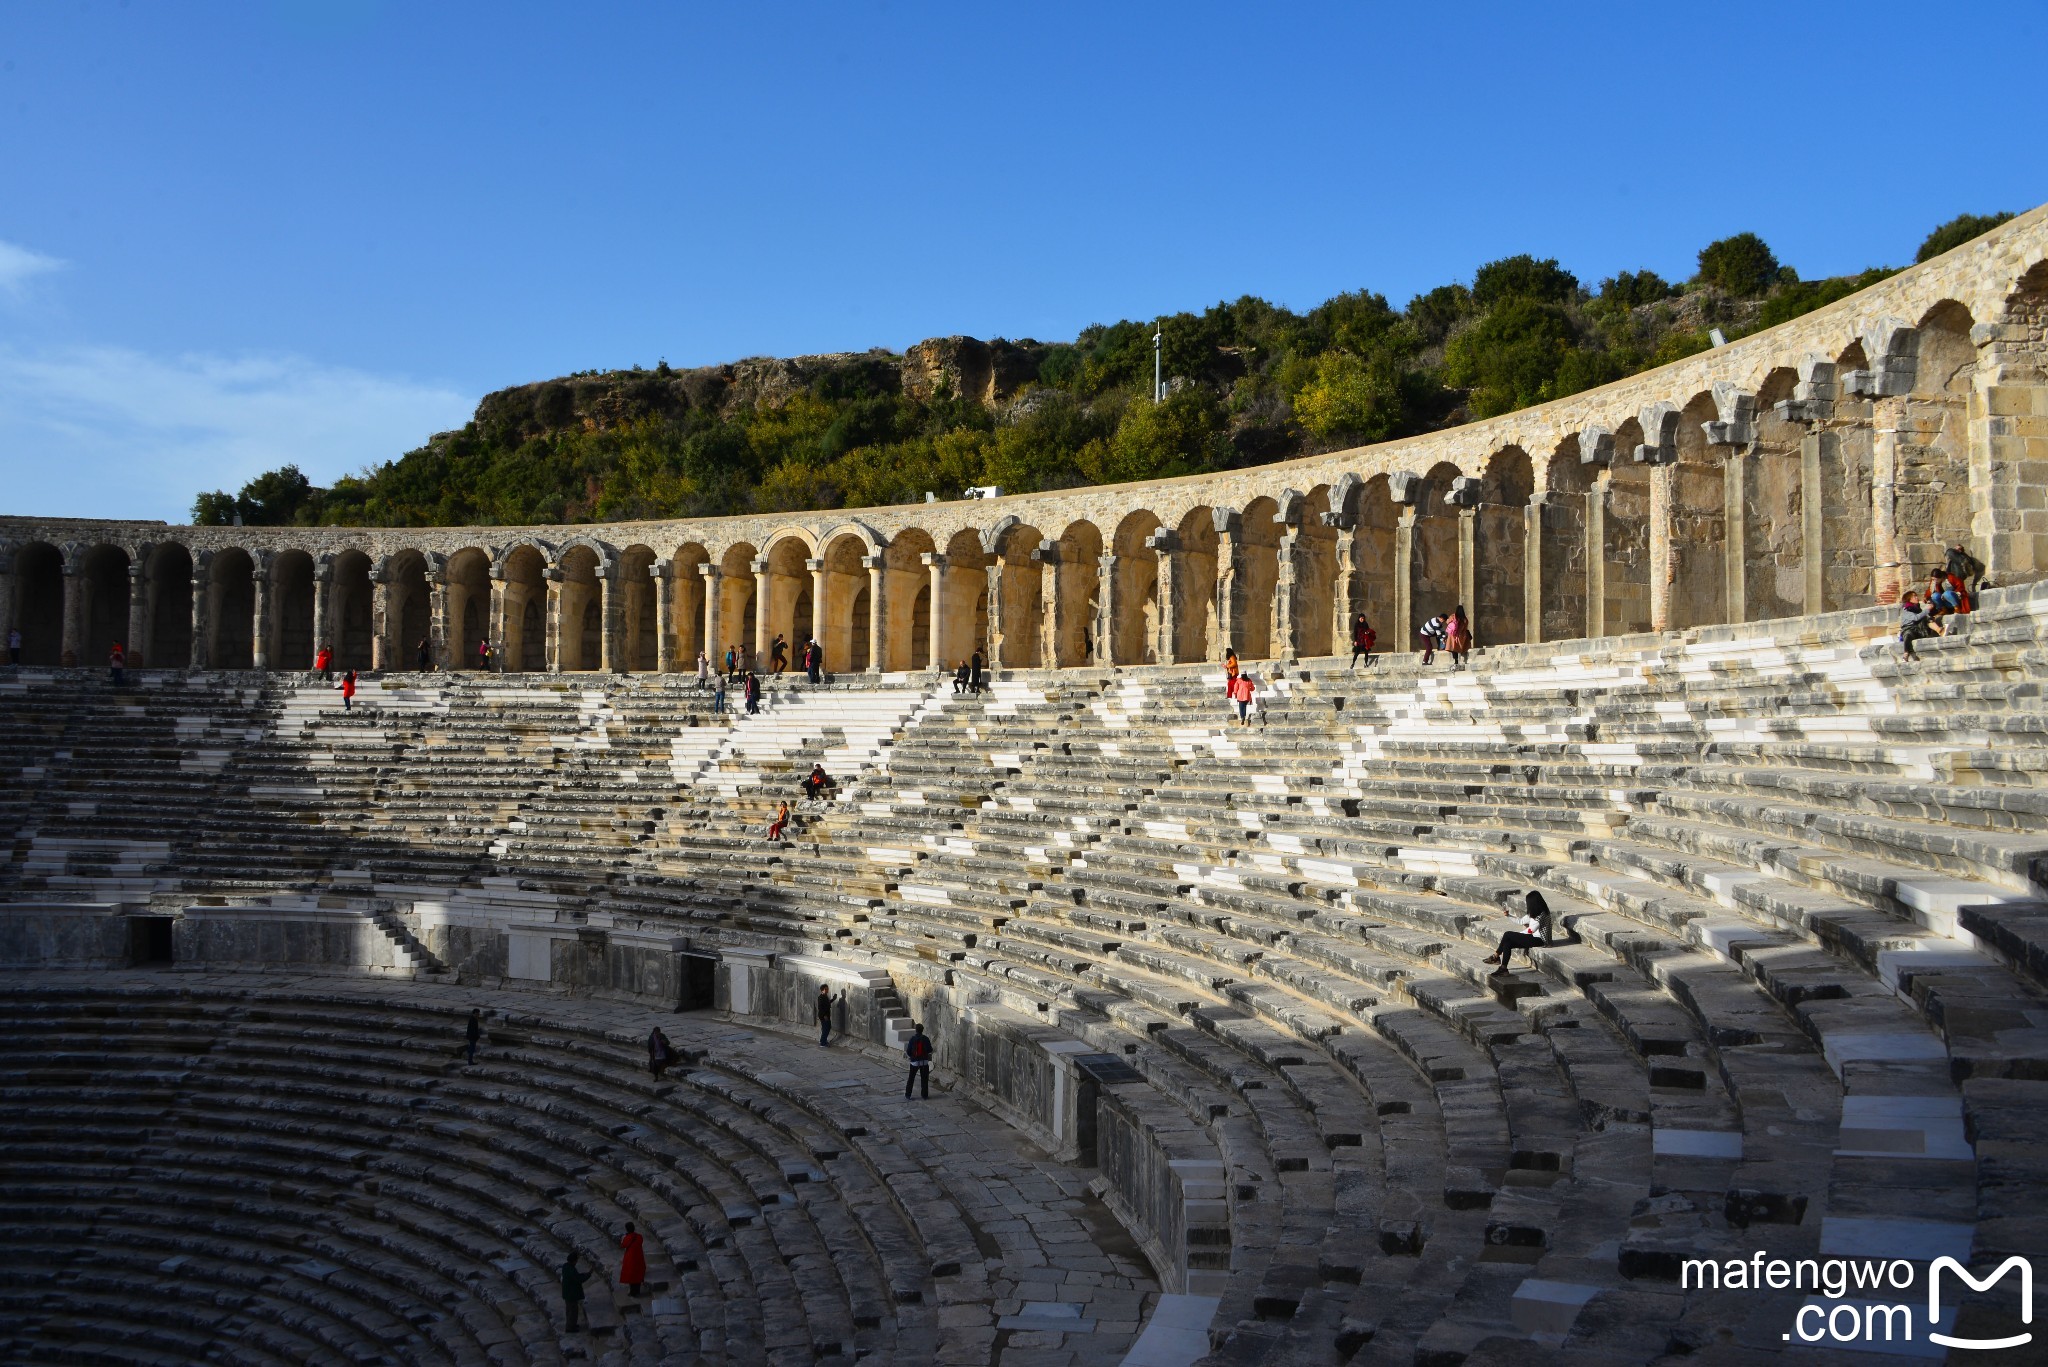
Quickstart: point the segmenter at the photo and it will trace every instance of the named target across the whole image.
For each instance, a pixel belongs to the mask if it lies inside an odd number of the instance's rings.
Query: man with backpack
[[[911,1099],[913,1087],[920,1087],[920,1099],[929,1099],[929,1081],[931,1061],[934,1053],[932,1042],[925,1034],[921,1023],[913,1023],[913,1034],[906,1043],[904,1052],[909,1062],[909,1073],[906,1080],[905,1100]]]
[[[1943,568],[1946,575],[1958,581],[1968,590],[1968,609],[1975,609],[1977,596],[1986,567],[1970,553],[1961,543],[1957,542],[1948,547]]]

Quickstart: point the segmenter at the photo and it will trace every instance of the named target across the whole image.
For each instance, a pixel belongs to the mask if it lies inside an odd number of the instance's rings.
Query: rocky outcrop
[[[925,340],[908,349],[901,361],[902,391],[911,397],[928,401],[943,392],[971,399],[991,409],[1007,401],[1025,385],[1036,379],[1045,348],[1034,341],[1012,342],[1000,339],[990,342],[959,335]]]

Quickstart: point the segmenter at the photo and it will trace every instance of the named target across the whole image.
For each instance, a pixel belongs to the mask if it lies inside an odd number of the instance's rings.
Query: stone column
[[[599,567],[596,584],[600,597],[600,653],[598,668],[600,672],[609,673],[623,672],[627,657],[622,640],[622,594],[614,590],[619,566],[614,562]]]
[[[1903,564],[1896,512],[1896,492],[1900,430],[1904,422],[1904,399],[1879,399],[1873,403],[1872,482],[1873,593],[1878,605],[1896,604],[1910,578],[1911,567]]]
[[[1748,451],[1747,447],[1724,447],[1724,533],[1723,550],[1725,617],[1730,624],[1747,621],[1746,567],[1747,535],[1746,486]]]
[[[85,642],[85,616],[88,581],[82,573],[76,556],[67,556],[62,571],[62,601],[60,663],[67,666],[90,665],[83,657]]]
[[[316,560],[313,571],[313,649],[315,659],[321,647],[332,645],[329,624],[331,601],[332,564]],[[308,659],[302,666],[311,669],[314,660]],[[494,579],[498,572],[493,569]]]
[[[1302,542],[1298,511],[1290,509],[1275,515],[1275,522],[1283,527],[1277,550],[1275,596],[1272,615],[1274,653],[1277,658],[1300,658],[1302,643],[1296,639],[1299,617],[1296,601],[1296,592],[1300,574],[1299,560]]]
[[[1800,463],[1803,595],[1802,608],[1806,614],[1825,612],[1826,560],[1824,502],[1823,444],[1826,439],[1821,432],[1809,430],[1800,441]]]
[[[1480,617],[1476,589],[1477,558],[1476,537],[1478,509],[1469,505],[1460,507],[1458,513],[1458,549],[1459,581],[1458,602],[1466,607],[1468,619],[1476,623]]]
[[[1586,634],[1590,639],[1605,636],[1605,537],[1604,516],[1612,472],[1603,468],[1594,477],[1586,496],[1585,539],[1586,607]]]
[[[1417,509],[1411,504],[1404,504],[1397,515],[1394,542],[1394,615],[1393,630],[1397,635],[1393,649],[1413,652],[1416,648],[1418,623],[1414,619],[1413,588],[1414,548],[1418,525]]]
[[[426,581],[429,598],[429,630],[430,662],[438,667],[452,670],[460,668],[463,656],[462,642],[454,642],[451,649],[452,626],[450,586],[448,582],[446,561],[430,556]]]
[[[1059,664],[1059,645],[1064,612],[1060,601],[1059,568],[1060,544],[1047,538],[1030,551],[1030,558],[1039,566],[1040,584],[1040,612],[1037,627],[1039,642],[1038,659],[1042,668],[1056,668]]]
[[[489,599],[485,630],[498,657],[497,666],[499,673],[523,668],[523,661],[510,661],[503,657],[507,648],[505,630],[506,592],[502,569],[494,565],[489,572]]]
[[[769,562],[764,556],[751,562],[755,578],[754,617],[754,635],[756,652],[765,651],[771,638],[769,627],[772,579],[769,573]],[[820,608],[814,591],[812,634],[819,635]],[[748,661],[741,641],[734,641],[744,664]],[[802,642],[791,642],[792,651],[800,658]]]
[[[942,672],[949,668],[951,661],[948,651],[949,642],[945,630],[945,598],[944,591],[948,560],[944,553],[928,552],[920,554],[920,560],[928,569],[930,606],[928,628],[928,645],[931,667]]]
[[[1097,619],[1093,626],[1096,633],[1095,664],[1103,666],[1117,665],[1116,648],[1119,621],[1127,608],[1118,571],[1118,558],[1114,552],[1104,552],[1097,557]]]
[[[1214,614],[1215,629],[1212,634],[1211,649],[1219,660],[1225,649],[1235,647],[1237,636],[1242,627],[1243,578],[1241,560],[1241,520],[1237,511],[1225,508],[1212,509],[1212,522],[1217,535],[1217,561]]]
[[[1651,611],[1651,630],[1659,632],[1671,630],[1673,587],[1677,556],[1675,536],[1676,472],[1674,466],[1661,464],[1651,471],[1649,540]]]
[[[1332,587],[1333,653],[1347,656],[1351,648],[1351,635],[1353,619],[1361,609],[1357,592],[1356,537],[1357,519],[1354,513],[1326,512],[1319,515],[1323,525],[1336,529],[1335,581]]]
[[[210,630],[211,614],[209,565],[197,565],[194,570],[191,582],[192,627],[189,669],[195,672],[207,669],[210,665]]]
[[[1177,531],[1162,527],[1149,535],[1145,544],[1157,554],[1157,597],[1159,612],[1153,649],[1155,661],[1161,665],[1178,663],[1180,656],[1180,620],[1183,594],[1182,551]]]
[[[721,638],[722,628],[722,570],[717,564],[703,563],[696,568],[704,583],[703,612],[703,652],[711,662],[714,671],[722,671],[724,643]],[[690,661],[689,666],[694,669],[695,661]]]
[[[988,655],[988,667],[992,673],[1003,664],[1004,622],[1002,584],[1004,568],[1003,557],[999,554],[990,557],[985,568],[987,601]]]
[[[390,636],[396,629],[393,599],[395,584],[387,575],[385,567],[373,566],[370,572],[372,610],[371,615],[372,654],[371,669],[379,673],[390,669],[392,652]]]
[[[546,599],[544,617],[545,647],[545,667],[548,673],[560,673],[562,666],[562,571],[554,566],[542,570]]]
[[[257,670],[267,670],[271,667],[270,656],[270,644],[272,636],[272,600],[269,566],[265,564],[257,567],[252,577],[252,667]]]
[[[869,604],[868,619],[869,653],[868,674],[879,674],[885,671],[887,654],[886,575],[887,564],[885,554],[862,556],[861,561],[869,576]]]
[[[656,649],[654,667],[660,674],[677,670],[673,614],[673,561],[658,560],[647,567],[652,584],[652,594],[656,625]]]
[[[2048,376],[2042,353],[2044,310],[2037,290],[2026,290],[2008,306],[2007,321],[1978,323],[1970,333],[1978,351],[1969,404],[1968,435],[1972,551],[1986,564],[1988,581],[1997,586],[2035,580],[2048,565],[2048,499],[2043,472],[2048,469]]]
[[[149,635],[152,616],[148,599],[150,585],[143,559],[139,557],[129,565],[130,589],[130,604],[126,643],[128,660],[133,667],[147,667],[153,648]],[[10,576],[0,571],[0,641],[4,641],[9,626],[8,613],[11,606]]]
[[[1543,571],[1542,540],[1544,511],[1547,504],[1547,490],[1534,492],[1524,510],[1524,553],[1523,580],[1524,642],[1532,644],[1542,642],[1542,593]]]
[[[821,649],[825,648],[827,640],[826,623],[826,582],[825,561],[821,558],[807,558],[804,563],[811,576],[812,608],[812,622],[811,635],[820,642]],[[826,659],[827,668],[850,672],[851,658],[833,659],[828,652]],[[765,648],[768,637],[765,633],[757,632],[757,652]]]

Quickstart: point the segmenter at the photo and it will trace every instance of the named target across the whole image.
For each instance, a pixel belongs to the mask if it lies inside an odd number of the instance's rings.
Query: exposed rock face
[[[965,335],[925,340],[909,348],[902,360],[902,390],[913,398],[928,400],[944,389],[992,408],[1005,402],[1025,384],[1036,379],[1044,348],[1033,341],[1011,342],[1000,339],[988,343]]]

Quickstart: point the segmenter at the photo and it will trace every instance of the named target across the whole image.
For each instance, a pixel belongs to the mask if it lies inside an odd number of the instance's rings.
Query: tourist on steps
[[[1918,660],[1915,646],[1918,641],[1942,634],[1942,630],[1925,604],[1920,603],[1913,592],[1907,591],[1900,602],[1901,624],[1898,638],[1905,660]]]
[[[357,672],[351,669],[344,674],[341,685],[341,690],[345,711],[352,710],[352,701],[357,689]]]
[[[819,989],[815,1007],[817,1021],[820,1028],[819,1046],[828,1046],[832,1025],[832,1001],[829,987],[822,984]]]
[[[1234,706],[1237,722],[1241,726],[1248,726],[1257,688],[1248,672],[1239,672],[1230,679],[1227,685],[1227,695]]]
[[[770,651],[771,673],[780,675],[787,671],[788,664],[788,650],[786,641],[782,634],[777,633],[771,643]]]
[[[779,803],[776,816],[769,826],[768,837],[769,841],[780,841],[789,822],[791,813],[788,803],[785,799]]]
[[[744,682],[744,698],[747,715],[759,714],[760,683],[757,675],[747,672]]]
[[[822,683],[822,669],[823,653],[821,644],[813,637],[808,643],[805,651],[804,660],[809,682],[814,685]]]
[[[314,669],[319,674],[320,682],[325,683],[331,681],[332,652],[330,647],[323,645],[317,650],[314,662]]]
[[[477,667],[484,672],[489,672],[491,668],[492,654],[489,638],[481,638],[477,650]]]
[[[9,654],[9,662],[11,666],[19,666],[21,661],[22,639],[19,629],[10,627],[7,637],[7,646]]]
[[[1424,645],[1424,657],[1422,663],[1426,666],[1432,663],[1435,652],[1446,647],[1445,637],[1447,622],[1443,615],[1436,615],[1431,617],[1423,624],[1418,633]]]
[[[736,647],[729,644],[725,656],[725,674],[727,678],[738,677],[738,653]]]
[[[710,666],[708,657],[703,649],[698,652],[696,673],[697,687],[700,692],[707,688],[710,678]]]
[[[677,1059],[677,1054],[664,1032],[657,1026],[651,1030],[647,1043],[650,1073],[658,1081],[669,1066],[673,1066]]]
[[[1233,647],[1227,647],[1224,653],[1223,661],[1225,676],[1225,690],[1227,698],[1230,693],[1231,686],[1239,675],[1241,667],[1237,653]]]
[[[466,1026],[466,1062],[473,1066],[482,1031],[480,1009],[473,1008],[468,1018]]]
[[[971,686],[971,680],[968,662],[963,659],[957,663],[953,683],[953,691],[956,696],[969,691]]]
[[[1983,586],[1982,582],[1986,567],[1958,541],[1949,547],[1945,557],[1944,568],[1945,574],[1954,578],[1966,594],[1966,610],[1976,607],[1976,595]]]
[[[1444,648],[1451,658],[1454,670],[1464,670],[1466,658],[1472,648],[1473,642],[1471,626],[1463,605],[1457,605],[1444,627]]]
[[[821,763],[815,763],[812,772],[802,781],[805,797],[815,799],[820,797],[828,790],[836,787],[835,781],[823,770]]]
[[[726,713],[727,689],[725,678],[721,675],[717,680],[712,697],[712,714],[722,716]]]
[[[579,1328],[579,1314],[584,1296],[583,1286],[591,1274],[578,1269],[577,1254],[572,1250],[567,1254],[559,1273],[561,1295],[564,1303],[566,1327],[568,1332],[576,1332]]]
[[[422,638],[418,644],[416,652],[416,663],[418,672],[431,672],[432,666],[430,643],[428,638]]]
[[[628,1222],[620,1242],[623,1253],[619,1276],[619,1281],[628,1288],[629,1297],[640,1298],[646,1277],[646,1265],[643,1236],[638,1233],[633,1223]]]
[[[1363,613],[1358,613],[1355,618],[1351,633],[1352,647],[1350,667],[1356,669],[1360,657],[1364,658],[1369,668],[1372,662],[1372,651],[1376,641],[1376,634]]]
[[[985,658],[981,650],[977,649],[972,655],[970,669],[970,692],[978,694],[986,690],[987,684],[985,676]]]
[[[122,643],[117,641],[112,644],[109,661],[112,686],[121,687],[125,685],[126,652]]]
[[[1520,930],[1502,933],[1496,952],[1484,961],[1495,965],[1494,976],[1506,975],[1510,970],[1510,962],[1515,951],[1520,949],[1533,968],[1533,960],[1527,951],[1548,944],[1551,914],[1546,901],[1540,891],[1530,890],[1525,897],[1524,912]],[[1514,915],[1513,908],[1508,908],[1505,914]]]
[[[913,1022],[913,1035],[906,1043],[904,1052],[909,1062],[909,1072],[906,1080],[905,1099],[911,1099],[913,1087],[920,1088],[920,1099],[929,1099],[929,1080],[931,1063],[934,1051],[931,1040],[925,1034],[921,1022]]]

